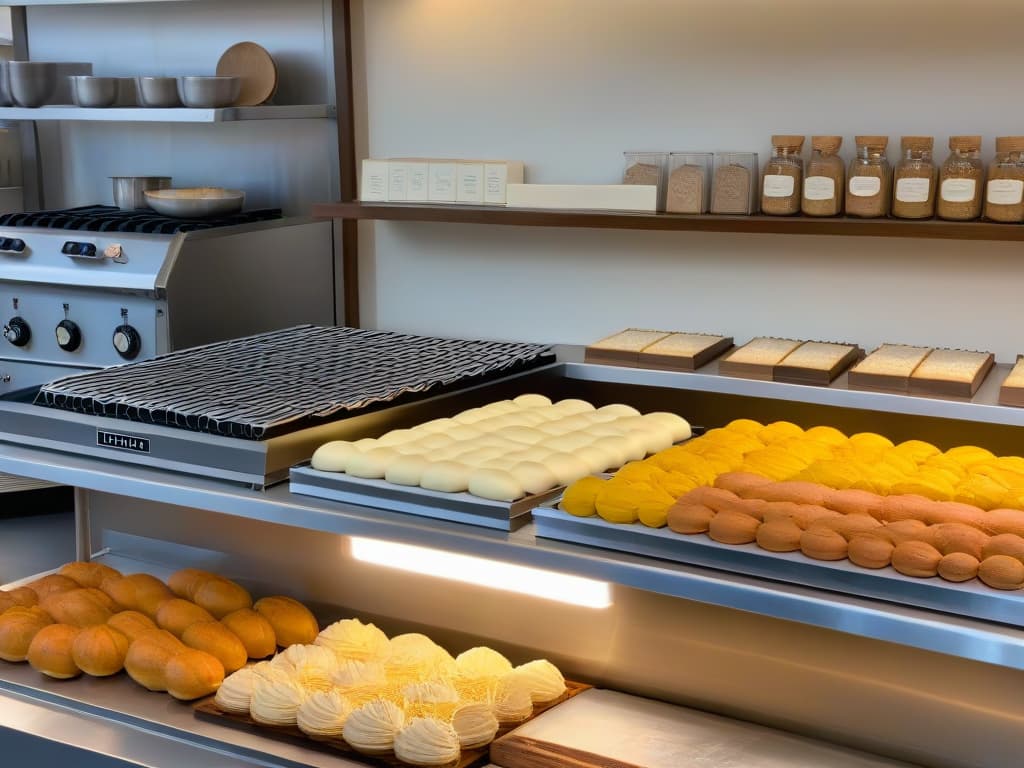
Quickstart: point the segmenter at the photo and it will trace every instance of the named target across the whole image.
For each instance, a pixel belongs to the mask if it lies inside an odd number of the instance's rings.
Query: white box
[[[625,211],[656,212],[658,200],[658,187],[653,185],[564,185],[510,184],[506,187],[508,207],[595,210],[620,210]]]
[[[506,161],[502,162],[489,162],[485,164],[484,173],[485,177],[484,198],[484,204],[505,205],[507,201],[506,186],[511,183],[522,184],[524,180],[524,164],[520,161]]]
[[[408,200],[408,164],[400,161],[388,160],[388,197],[389,201],[402,202]]]
[[[471,162],[459,162],[457,168],[457,188],[456,201],[460,203],[484,203],[484,174],[485,164],[481,162],[469,161]]]
[[[388,193],[389,182],[388,177],[389,164],[387,161],[364,159],[362,163],[362,170],[360,200],[367,202],[385,202],[389,200]]]
[[[457,163],[453,161],[429,161],[428,198],[430,202],[455,202],[457,194]]]
[[[425,202],[429,200],[429,163],[425,158],[405,161],[408,171],[407,200],[411,202]]]

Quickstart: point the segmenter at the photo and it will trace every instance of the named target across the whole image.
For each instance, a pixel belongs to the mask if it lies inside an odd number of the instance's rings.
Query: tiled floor
[[[74,519],[70,496],[63,488],[25,493],[0,494],[0,584],[4,584],[41,571],[52,569],[73,559],[75,554]]]

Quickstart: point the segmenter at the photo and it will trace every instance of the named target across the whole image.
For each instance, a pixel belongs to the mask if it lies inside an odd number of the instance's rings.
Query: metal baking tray
[[[551,498],[560,496],[564,488],[560,487],[544,493],[525,497],[514,502],[499,502],[481,498],[468,493],[448,493],[398,485],[379,480],[356,478],[340,472],[323,472],[303,464],[291,470],[289,490],[296,494],[344,502],[391,511],[509,531],[516,530],[529,521],[531,510]]]
[[[576,517],[555,508],[560,498],[554,498],[532,512],[537,537],[592,546],[626,553],[646,556],[819,588],[997,622],[1020,628],[1024,626],[1024,590],[1009,592],[994,590],[977,581],[955,584],[938,578],[920,579],[904,576],[890,567],[878,570],[863,569],[847,561],[824,562],[811,559],[799,553],[770,553],[753,544],[727,545],[716,542],[703,535],[681,535],[666,528],[655,529],[639,524],[614,524],[597,517]]]

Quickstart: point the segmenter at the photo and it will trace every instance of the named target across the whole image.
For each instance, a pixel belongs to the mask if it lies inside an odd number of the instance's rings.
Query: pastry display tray
[[[553,499],[532,512],[536,537],[591,546],[682,563],[709,567],[724,571],[803,585],[861,597],[875,598],[903,605],[921,607],[1024,628],[1024,590],[1000,592],[977,581],[955,584],[938,578],[921,579],[904,576],[890,567],[878,570],[863,569],[845,561],[816,561],[798,553],[770,553],[753,544],[723,545],[703,535],[680,535],[666,528],[655,529],[639,524],[613,524],[598,517],[578,518],[554,508],[558,499]]]
[[[544,493],[525,497],[513,502],[492,501],[466,493],[447,493],[397,485],[385,481],[356,478],[340,472],[323,472],[304,465],[292,468],[289,489],[292,493],[386,510],[509,531],[514,531],[529,521],[531,510],[546,501],[560,495],[565,488],[556,488]]]

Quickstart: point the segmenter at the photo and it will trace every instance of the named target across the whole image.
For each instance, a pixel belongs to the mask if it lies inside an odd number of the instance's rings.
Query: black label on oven
[[[97,445],[102,447],[139,453],[150,453],[150,440],[147,438],[143,438],[125,434],[97,430]]]

